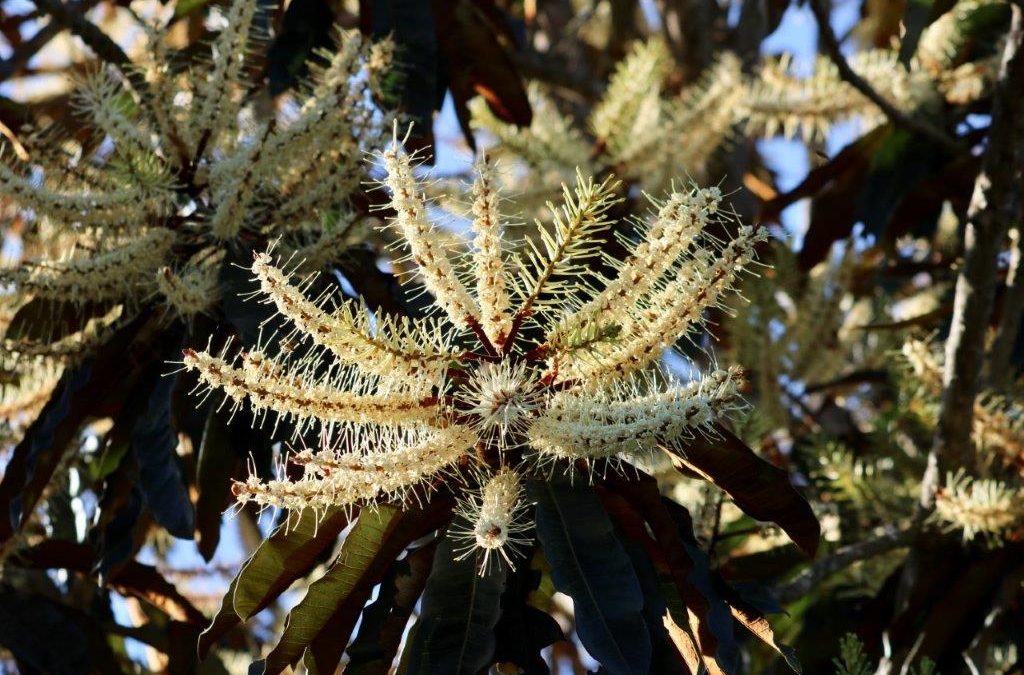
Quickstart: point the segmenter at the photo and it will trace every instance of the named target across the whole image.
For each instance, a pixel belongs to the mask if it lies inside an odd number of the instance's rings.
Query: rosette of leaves
[[[332,672],[344,657],[349,672],[383,672],[399,659],[399,673],[475,673],[504,662],[532,672],[547,670],[539,652],[562,637],[548,587],[572,597],[576,636],[608,673],[736,673],[741,665],[736,626],[743,626],[795,664],[791,651],[777,642],[759,604],[716,576],[695,537],[687,510],[660,495],[657,483],[636,466],[651,455],[666,453],[683,469],[718,485],[754,518],[776,522],[806,551],[814,553],[818,524],[784,472],[761,459],[721,425],[738,402],[739,370],[724,369],[678,384],[659,367],[662,350],[702,323],[705,311],[721,302],[764,234],[746,226],[724,243],[709,230],[722,217],[717,189],[678,190],[659,202],[647,223],[622,217],[617,182],[578,176],[548,225],[537,223],[533,246],[511,247],[492,167],[482,159],[473,188],[473,243],[468,256],[451,257],[444,236],[428,217],[428,205],[410,160],[396,143],[381,156],[391,225],[411,263],[411,283],[430,303],[425,317],[396,319],[375,315],[353,300],[326,298],[263,253],[250,266],[264,298],[295,328],[235,357],[213,350],[185,352],[184,363],[226,407],[254,409],[260,419],[301,439],[319,431],[319,443],[286,456],[275,479],[253,475],[233,486],[239,502],[285,510],[284,522],[244,566],[199,645],[203,653],[270,604],[322,559],[329,563],[289,614],[283,632],[257,668],[275,674],[301,661],[314,672]],[[622,261],[600,255],[603,246],[629,229],[634,236]],[[281,339],[304,348],[285,355],[269,353]],[[402,636],[418,601],[419,613],[402,650]],[[348,527],[339,549],[331,553],[335,540]]]
[[[25,138],[20,160],[8,153],[0,167],[0,193],[26,217],[21,233],[23,260],[0,271],[4,290],[3,324],[4,416],[18,423],[16,443],[0,484],[0,535],[5,553],[37,543],[49,493],[64,489],[51,479],[70,465],[80,477],[77,496],[93,492],[97,504],[88,536],[89,561],[74,568],[113,576],[147,540],[153,521],[177,538],[197,538],[200,552],[209,560],[218,544],[222,511],[230,501],[230,477],[243,475],[247,457],[268,472],[273,434],[234,424],[211,405],[185,398],[196,381],[167,365],[186,348],[254,343],[268,314],[241,301],[249,282],[236,265],[274,242],[310,271],[332,269],[370,227],[359,211],[364,153],[376,147],[389,116],[376,105],[391,49],[387,42],[371,45],[352,32],[334,31],[334,48],[322,57],[298,92],[275,110],[266,106],[252,64],[263,43],[256,24],[257,4],[238,0],[224,6],[218,31],[204,48],[173,53],[163,30],[147,29],[148,47],[137,63],[102,69],[84,77],[72,99],[81,122],[70,141],[56,128]]]

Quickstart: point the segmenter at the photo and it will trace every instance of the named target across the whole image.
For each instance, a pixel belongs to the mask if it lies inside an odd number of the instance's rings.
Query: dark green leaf
[[[297,579],[310,571],[327,548],[331,546],[348,523],[348,518],[342,510],[335,510],[318,519],[310,510],[296,517],[296,521],[281,526],[261,544],[232,581],[219,611],[211,624],[200,637],[199,652],[203,658],[208,653],[211,646],[242,620],[246,620],[268,606]]]
[[[611,523],[594,489],[580,482],[571,485],[567,483],[536,482],[531,485],[532,495],[537,501],[536,521],[538,537],[552,569],[552,577],[558,590],[570,596],[574,602],[577,632],[585,648],[613,675],[650,672],[651,645],[643,617],[644,596],[628,556],[615,536]]]
[[[547,675],[550,671],[541,653],[547,646],[566,639],[560,626],[552,616],[529,603],[530,594],[539,587],[542,573],[525,562],[509,573],[501,603],[501,617],[494,630],[496,645],[494,659],[495,663],[512,663],[523,669],[524,675]]]
[[[495,647],[494,628],[500,616],[501,608],[500,603],[506,576],[504,565],[489,565],[483,575],[479,574],[479,562],[475,556],[456,561],[455,545],[450,536],[445,538],[437,547],[432,570],[425,589],[415,635],[410,641],[408,675],[428,675],[434,673],[444,673],[454,675],[474,675],[489,665]]]
[[[396,47],[396,77],[385,93],[389,96],[386,105],[404,112],[414,124],[412,135],[407,143],[409,151],[421,149],[428,150],[427,159],[432,160],[433,132],[433,114],[440,106],[438,78],[440,57],[435,19],[432,3],[421,0],[374,0],[367,4],[370,8],[370,31],[375,39],[390,38]]]
[[[635,541],[623,538],[622,545],[629,556],[640,583],[644,598],[643,616],[648,630],[652,647],[652,672],[668,675],[688,675],[688,670],[681,655],[671,641],[664,623],[664,617],[667,611],[666,603],[657,572],[643,545]]]
[[[348,660],[345,671],[349,675],[387,675],[391,670],[391,666],[411,615],[419,599],[431,570],[437,543],[433,542],[412,552],[404,559],[396,563],[382,582],[378,598],[363,611],[358,634],[347,650]]]
[[[196,471],[196,484],[198,491],[196,506],[196,524],[197,548],[207,562],[212,558],[220,539],[222,513],[230,503],[232,479],[235,475],[242,460],[236,449],[236,443],[250,448],[248,429],[239,429],[239,438],[234,443],[226,414],[211,405],[206,421],[199,450]]]
[[[40,414],[29,428],[21,442],[15,447],[12,459],[7,466],[0,488],[0,495],[10,495],[10,510],[9,527],[15,529],[19,528],[27,510],[31,511],[42,488],[49,480],[73,435],[79,429],[86,412],[76,405],[73,412],[72,401],[77,393],[91,380],[93,361],[87,360],[77,367],[64,372],[53,394]]]
[[[10,650],[18,660],[39,672],[49,675],[78,675],[82,673],[117,673],[121,672],[100,628],[83,613],[36,594],[30,594],[3,586],[0,590],[0,644]]]
[[[14,451],[0,483],[0,541],[6,540],[33,510],[70,443],[75,440],[84,422],[92,416],[116,416],[137,378],[157,356],[151,342],[159,337],[155,332],[157,322],[139,319],[118,330],[88,362],[67,371],[53,396],[30,426]]]
[[[325,574],[310,585],[305,597],[290,611],[282,637],[266,659],[265,673],[275,674],[296,663],[309,646],[309,662],[315,663],[318,672],[333,672],[362,609],[374,586],[381,581],[396,558],[414,540],[437,526],[437,515],[447,510],[443,500],[436,500],[423,510],[402,510],[389,505],[363,508],[354,527],[345,539],[337,558]],[[316,640],[325,631],[326,639]]]
[[[122,490],[124,494],[111,499],[101,500],[101,513],[103,520],[98,524],[101,529],[94,528],[96,535],[93,545],[96,552],[96,559],[93,571],[103,577],[134,555],[136,549],[135,530],[143,511],[144,498],[136,483],[133,481],[127,484],[112,485],[108,488]],[[108,497],[108,493],[105,489],[103,497]]]
[[[136,420],[131,439],[131,445],[139,470],[139,484],[147,506],[159,524],[175,537],[189,539],[193,538],[194,512],[176,454],[178,439],[171,421],[171,397],[174,389],[176,376],[163,376],[157,371],[154,375],[157,379],[150,392],[146,405]],[[158,368],[165,369],[165,365],[161,363]]]
[[[326,0],[293,0],[287,6],[281,26],[267,54],[267,76],[270,94],[275,97],[291,88],[305,76],[308,70],[308,62],[318,49],[326,49],[332,45],[332,29],[335,24],[334,13]]]

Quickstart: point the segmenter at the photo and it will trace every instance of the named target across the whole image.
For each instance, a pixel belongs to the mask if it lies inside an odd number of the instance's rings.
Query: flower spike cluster
[[[244,242],[281,241],[280,247],[296,252],[313,270],[327,267],[367,229],[351,212],[349,198],[362,189],[365,153],[382,147],[389,117],[373,101],[390,62],[390,42],[369,43],[353,32],[336,32],[336,49],[326,54],[291,100],[274,110],[253,104],[250,55],[261,40],[254,2],[233,0],[225,5],[223,27],[212,40],[209,60],[182,71],[163,31],[145,26],[149,41],[141,61],[130,66],[142,77],[132,80],[109,68],[84,76],[72,96],[74,111],[95,134],[77,150],[46,141],[54,133],[25,138],[27,161],[16,161],[8,154],[0,165],[0,196],[11,200],[32,224],[23,237],[30,258],[19,266],[0,271],[0,284],[10,285],[22,305],[35,298],[88,307],[119,305],[135,311],[155,299],[184,321],[213,311],[219,296],[218,273],[227,254]],[[145,80],[145,91],[137,91],[130,82]]]
[[[819,143],[839,123],[858,119],[866,131],[887,119],[880,109],[841,77],[837,67],[827,56],[818,57],[806,77],[788,55],[768,60],[754,72],[746,72],[740,58],[725,50],[696,81],[678,91],[671,81],[672,57],[664,42],[657,37],[636,43],[614,71],[602,98],[595,104],[585,128],[579,128],[536,86],[528,93],[535,113],[529,128],[520,129],[500,120],[482,103],[472,108],[474,126],[487,131],[499,141],[493,152],[512,156],[540,172],[548,192],[581,165],[596,174],[610,169],[651,191],[664,191],[679,174],[706,177],[717,151],[742,135],[751,138],[781,136]],[[917,55],[907,65],[893,49],[874,49],[857,52],[848,59],[850,68],[895,107],[911,115],[920,107],[945,102],[961,106],[983,97],[996,77],[997,57],[960,63],[968,43],[962,31],[973,13],[1006,0],[964,0],[923,32]],[[515,185],[525,193],[540,193],[533,173],[529,185]]]
[[[739,405],[740,370],[725,369],[679,384],[660,369],[661,352],[701,323],[705,310],[718,304],[765,235],[749,228],[732,226],[737,235],[724,243],[706,231],[724,219],[718,190],[694,189],[672,192],[645,224],[616,220],[617,183],[579,177],[547,225],[539,223],[518,252],[507,245],[491,165],[482,160],[474,190],[471,255],[450,258],[442,234],[428,218],[428,203],[397,140],[383,155],[393,220],[421,280],[441,312],[441,318],[395,320],[369,316],[364,308],[327,297],[310,298],[309,286],[275,264],[270,255],[257,255],[251,268],[267,301],[296,327],[293,336],[316,346],[297,358],[252,351],[232,363],[219,354],[188,352],[183,366],[197,372],[205,388],[223,391],[229,400],[295,423],[300,430],[311,426],[339,441],[290,457],[302,477],[264,482],[254,477],[235,486],[238,499],[287,509],[342,507],[413,498],[423,500],[439,488],[453,493],[460,505],[452,532],[483,567],[498,561],[513,564],[516,543],[527,525],[523,483],[607,460],[624,463],[707,430]],[[636,235],[624,262],[601,253],[623,227]]]

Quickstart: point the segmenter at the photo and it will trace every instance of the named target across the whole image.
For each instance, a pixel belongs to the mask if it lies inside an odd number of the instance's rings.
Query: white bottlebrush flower
[[[522,535],[529,528],[525,516],[524,492],[519,474],[507,468],[503,468],[485,481],[478,494],[473,494],[459,503],[456,514],[466,525],[453,525],[452,534],[461,545],[458,549],[460,559],[468,557],[478,550],[482,552],[480,558],[481,573],[486,571],[493,562],[492,556],[499,555],[514,570],[514,558],[521,546],[528,542]]]
[[[323,267],[336,261],[338,249],[354,243],[347,233],[364,231],[348,204],[367,175],[363,162],[364,153],[380,149],[390,117],[373,102],[392,49],[385,43],[371,45],[354,32],[336,32],[337,50],[323,56],[323,63],[295,93],[296,106],[263,112],[252,102],[249,58],[259,31],[254,24],[257,8],[246,0],[233,0],[224,6],[224,24],[211,40],[209,60],[178,68],[179,54],[170,52],[167,31],[144,26],[149,43],[132,69],[147,86],[135,87],[110,68],[84,77],[72,98],[74,111],[96,135],[81,147],[100,149],[83,156],[55,143],[48,132],[26,140],[28,162],[5,156],[0,165],[0,196],[34,215],[28,238],[42,241],[20,265],[2,273],[0,284],[11,284],[19,299],[42,298],[83,306],[118,303],[132,311],[162,301],[184,319],[217,307],[219,291],[218,262],[245,241],[259,247],[274,239]],[[327,217],[348,222],[339,236],[326,236],[322,223]]]
[[[516,252],[499,235],[498,196],[485,174],[477,184],[476,254],[450,259],[428,213],[408,157],[393,147],[384,154],[394,227],[404,239],[421,280],[443,315],[441,321],[369,321],[346,301],[331,309],[332,298],[308,299],[306,285],[294,282],[266,255],[257,256],[252,268],[267,301],[297,328],[287,339],[307,339],[317,347],[296,359],[249,352],[237,364],[208,353],[187,352],[184,362],[207,388],[221,390],[237,405],[245,400],[260,413],[272,413],[303,428],[341,429],[344,443],[291,460],[304,468],[302,478],[264,483],[253,477],[235,489],[239,499],[290,508],[340,506],[429,495],[443,475],[460,478],[440,482],[463,505],[453,533],[467,544],[463,556],[478,552],[484,567],[497,558],[511,564],[517,536],[527,527],[520,483],[548,478],[551,470],[589,469],[597,462],[628,462],[707,430],[738,406],[739,369],[721,370],[679,385],[659,369],[661,351],[702,321],[703,311],[718,304],[764,235],[744,227],[727,243],[705,233],[705,225],[721,215],[717,190],[690,190],[672,193],[644,227],[624,262],[600,254],[611,233],[617,183],[580,177],[559,208],[552,206],[553,224],[537,224],[537,236]],[[615,267],[611,273],[597,273],[598,262]]]
[[[932,519],[950,530],[962,530],[963,539],[968,542],[979,536],[984,537],[990,544],[1000,544],[1005,537],[1024,525],[1024,491],[1009,486],[999,481],[988,479],[972,479],[961,472],[948,475],[945,484],[937,493]]]

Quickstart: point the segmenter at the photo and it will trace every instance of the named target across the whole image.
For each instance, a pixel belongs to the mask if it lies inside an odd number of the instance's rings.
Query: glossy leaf
[[[387,505],[363,509],[352,531],[347,535],[337,558],[323,576],[311,583],[305,596],[290,612],[281,638],[266,659],[265,672],[269,674],[279,673],[299,660],[308,647],[320,647],[319,653],[310,654],[320,672],[332,672],[365,603],[374,586],[382,579],[398,555],[414,540],[437,525],[435,519],[443,504],[432,503],[424,510],[403,510]],[[330,641],[314,643],[325,629]]]
[[[640,583],[644,598],[643,618],[646,623],[652,646],[652,672],[662,673],[666,675],[687,675],[690,671],[683,657],[672,642],[664,623],[664,616],[668,610],[661,588],[657,572],[643,545],[635,541],[624,539],[622,545],[629,556]]]
[[[225,413],[211,405],[205,424],[199,449],[196,470],[196,485],[198,492],[196,503],[196,528],[197,548],[207,562],[212,558],[220,539],[222,513],[231,502],[231,484],[243,460],[236,448],[237,443],[248,448],[251,435],[247,433],[249,429],[235,429],[239,432],[237,440],[233,436]]]
[[[154,515],[158,523],[174,536],[183,539],[192,539],[194,526],[194,512],[177,457],[178,438],[171,421],[171,398],[175,383],[175,376],[162,376],[158,371],[152,375],[158,379],[153,385],[144,408],[136,419],[131,438],[131,445],[139,470],[139,484],[147,506]],[[161,362],[160,370],[167,367]]]
[[[75,431],[79,428],[86,413],[83,406],[73,407],[72,403],[75,396],[91,379],[93,363],[87,360],[77,367],[64,372],[51,398],[15,448],[0,485],[0,497],[9,499],[9,519],[3,524],[8,531],[19,528],[26,512],[33,508],[39,492],[48,481]]]
[[[644,598],[641,587],[628,556],[614,535],[612,524],[593,488],[579,482],[572,485],[565,483],[537,482],[531,484],[531,495],[537,502],[536,517],[538,538],[551,567],[555,588],[573,598],[577,632],[584,646],[612,675],[650,672],[651,646],[643,616]]]
[[[495,646],[494,628],[501,614],[501,596],[505,586],[506,572],[504,565],[490,565],[483,575],[479,574],[479,562],[476,556],[455,560],[458,554],[450,537],[446,537],[438,546],[422,600],[420,616],[409,644],[408,675],[428,675],[434,673],[457,675],[474,675],[491,664]]]
[[[530,597],[539,586],[543,578],[542,572],[523,561],[513,571],[509,572],[501,604],[501,618],[495,627],[496,645],[494,659],[495,663],[511,663],[523,669],[526,675],[546,674],[550,672],[541,652],[554,643],[565,640],[561,627],[551,615],[529,603]]]
[[[358,634],[347,650],[348,662],[345,668],[346,675],[388,675],[408,622],[424,588],[432,568],[435,551],[437,547],[436,541],[412,552],[404,559],[393,565],[382,582],[378,598],[363,611]]]
[[[259,612],[275,600],[297,579],[310,571],[327,548],[332,545],[349,521],[345,513],[338,509],[325,515],[319,520],[313,512],[307,512],[293,517],[293,521],[281,526],[259,546],[232,581],[219,610],[213,621],[200,637],[199,653],[204,658],[210,647],[236,625]]]

